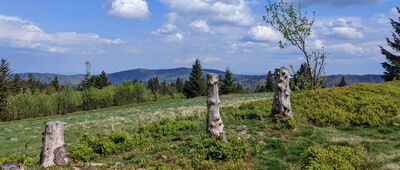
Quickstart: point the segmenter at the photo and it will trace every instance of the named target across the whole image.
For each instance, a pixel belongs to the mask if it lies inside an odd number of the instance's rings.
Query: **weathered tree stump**
[[[221,140],[225,142],[227,142],[227,140],[224,131],[224,127],[222,119],[220,113],[220,103],[218,91],[219,91],[218,84],[218,75],[216,74],[208,74],[207,77],[207,110],[208,112],[206,121],[207,127],[206,129],[210,137],[215,138],[213,139]]]
[[[24,170],[24,168],[23,164],[11,163],[5,163],[1,165],[0,166],[0,170]]]
[[[273,115],[277,115],[277,114],[281,115],[285,118],[292,118],[292,111],[290,99],[290,95],[291,91],[289,85],[289,81],[290,77],[288,69],[284,67],[280,68],[276,68],[275,71],[275,85],[276,83],[274,97],[271,114]]]
[[[40,165],[45,168],[53,166],[60,166],[65,165],[68,163],[68,159],[67,154],[65,149],[64,136],[64,127],[65,123],[60,121],[51,121],[46,124],[44,133],[43,134],[43,144],[40,157]]]

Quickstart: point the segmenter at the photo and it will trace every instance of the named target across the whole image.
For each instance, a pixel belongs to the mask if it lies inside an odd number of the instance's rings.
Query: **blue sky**
[[[296,49],[291,48],[279,49],[278,42],[282,38],[276,31],[262,21],[266,0],[101,0],[39,0],[35,1],[17,0],[0,0],[0,57],[10,60],[14,73],[29,72],[45,72],[65,74],[84,73],[84,62],[88,60],[92,63],[92,72],[97,73],[102,70],[113,72],[136,68],[149,68],[153,69],[183,67],[190,67],[195,58],[200,58],[204,68],[224,69],[229,66],[235,73],[250,74],[261,74],[276,67],[293,65],[297,66],[304,61],[301,55]],[[324,47],[328,55],[326,74],[379,74],[383,71],[380,64],[384,59],[379,52],[379,45],[385,45],[385,38],[391,35],[391,28],[387,19],[399,17],[394,10],[394,6],[400,6],[400,0],[301,0],[305,10],[316,12],[316,21],[313,28],[313,35],[307,40],[310,48]]]

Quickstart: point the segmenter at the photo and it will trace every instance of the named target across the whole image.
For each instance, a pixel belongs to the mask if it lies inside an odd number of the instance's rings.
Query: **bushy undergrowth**
[[[354,149],[350,147],[346,146],[327,146],[325,147],[312,147],[307,150],[307,152],[303,153],[302,158],[302,169],[312,170],[316,170],[320,169],[327,170],[344,169],[348,170],[357,169],[362,169],[363,160],[365,156],[363,150],[360,148],[356,148]]]
[[[141,83],[125,82],[118,85],[106,87],[102,89],[92,88],[80,91],[70,88],[66,88],[56,92],[48,94],[44,92],[29,92],[16,94],[8,97],[5,110],[0,115],[0,121],[6,121],[20,119],[62,114],[84,110],[88,110],[104,108],[128,104],[152,101],[154,98],[144,84]],[[159,100],[165,100],[175,98],[184,98],[183,94],[170,94],[170,95],[159,96]]]
[[[394,123],[394,117],[400,114],[400,81],[392,82],[376,84],[355,84],[355,85],[338,88],[319,89],[317,90],[295,93],[292,98],[292,105],[296,118],[302,119],[319,126],[353,125],[372,126],[390,125]]]

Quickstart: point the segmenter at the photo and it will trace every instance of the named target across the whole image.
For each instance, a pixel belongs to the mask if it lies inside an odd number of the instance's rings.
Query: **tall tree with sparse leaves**
[[[185,84],[183,90],[184,95],[188,98],[191,98],[199,96],[205,95],[205,88],[206,90],[205,84],[205,80],[203,75],[202,74],[202,69],[201,64],[199,59],[196,59],[195,63],[192,66],[192,70],[190,74],[189,80],[185,82]]]
[[[385,70],[383,77],[384,81],[400,80],[400,16],[396,22],[394,19],[390,19],[391,24],[394,30],[392,34],[393,41],[388,38],[386,38],[386,39],[388,46],[392,48],[396,53],[393,53],[380,46],[381,50],[381,53],[386,57],[387,61],[383,63],[382,64],[382,65]],[[398,13],[400,14],[400,8],[396,7]]]
[[[311,49],[307,43],[307,39],[311,36],[313,23],[314,25],[315,11],[311,20],[308,16],[308,12],[303,12],[300,3],[297,7],[293,1],[281,0],[269,0],[269,2],[266,6],[266,10],[267,14],[263,16],[263,20],[277,30],[282,34],[285,41],[280,41],[279,45],[282,49],[290,45],[300,50],[305,59],[306,74],[307,74],[305,81],[309,83],[308,89],[314,89],[318,88],[322,86],[325,80],[324,76],[325,72],[325,63],[326,53],[323,48],[319,49]]]

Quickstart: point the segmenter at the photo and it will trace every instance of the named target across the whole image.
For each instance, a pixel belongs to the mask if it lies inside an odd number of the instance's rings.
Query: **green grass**
[[[143,123],[147,123],[164,118],[174,118],[176,114],[191,114],[194,112],[205,112],[205,97],[198,98],[177,100],[172,100],[148,103],[122,106],[105,109],[82,112],[78,112],[69,114],[16,121],[0,123],[0,157],[9,156],[13,154],[20,154],[25,153],[29,156],[38,159],[40,151],[43,130],[46,122],[54,120],[59,120],[67,123],[65,131],[65,140],[66,144],[70,144],[76,141],[86,132],[93,134],[104,131],[110,131],[114,129],[129,129]],[[272,94],[260,93],[254,94],[234,94],[225,96],[221,96],[221,100],[224,106],[235,105],[244,102],[270,98]],[[24,148],[27,143],[27,149]]]
[[[309,167],[323,167],[328,169],[334,166],[338,169],[400,169],[400,121],[398,109],[400,105],[400,82],[377,84],[359,84],[342,88],[331,88],[312,91],[296,92],[292,98],[292,105],[297,124],[295,129],[289,129],[274,122],[269,113],[271,109],[271,94],[251,94],[222,96],[223,107],[221,112],[228,138],[229,144],[221,144],[208,138],[204,129],[204,123],[206,112],[204,98],[199,98],[184,100],[167,101],[120,107],[88,112],[82,112],[56,117],[18,121],[0,124],[0,135],[1,147],[5,143],[7,147],[2,147],[1,156],[24,152],[23,139],[29,138],[28,155],[37,157],[39,153],[41,136],[44,123],[50,120],[58,119],[69,123],[66,130],[66,143],[75,145],[85,131],[91,134],[101,133],[100,137],[94,136],[96,143],[93,147],[99,147],[98,143],[108,147],[107,152],[101,152],[100,157],[90,161],[105,164],[100,169],[118,168],[123,169],[145,168],[150,169],[271,169],[275,170],[286,169],[305,169]],[[112,130],[123,130],[128,132],[131,140],[128,147],[115,145],[108,139]],[[78,160],[72,160],[74,165],[80,164]]]

